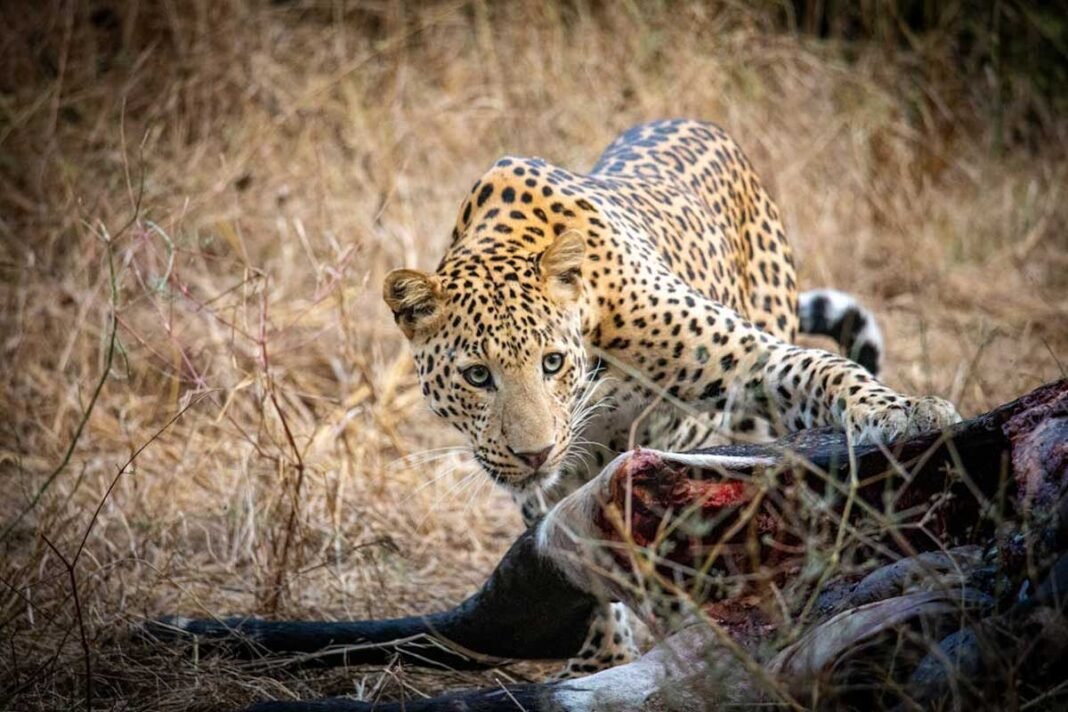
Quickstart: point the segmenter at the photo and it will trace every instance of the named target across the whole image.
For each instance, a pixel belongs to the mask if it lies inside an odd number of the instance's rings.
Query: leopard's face
[[[494,286],[483,284],[468,293],[467,304],[461,303],[462,297],[446,285],[447,305],[441,330],[411,344],[424,396],[432,410],[462,432],[470,442],[475,459],[498,482],[518,489],[553,478],[569,451],[574,435],[573,426],[583,390],[586,361],[577,312],[535,300],[536,324],[525,323],[524,314],[504,304],[493,304]],[[483,296],[487,303],[472,311],[471,303],[480,303]]]
[[[550,485],[570,453],[582,416],[587,384],[587,356],[582,334],[581,300],[583,289],[578,271],[585,245],[579,238],[560,239],[542,254],[514,254],[502,260],[488,261],[486,255],[466,254],[447,262],[433,275],[401,269],[388,275],[384,295],[402,329],[409,337],[423,393],[431,409],[467,436],[476,460],[494,480],[514,490]],[[568,247],[566,256],[557,250]]]

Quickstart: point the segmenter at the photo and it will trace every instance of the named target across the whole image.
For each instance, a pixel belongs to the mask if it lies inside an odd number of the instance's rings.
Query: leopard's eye
[[[564,361],[564,355],[560,353],[551,353],[543,356],[543,370],[545,374],[553,374],[557,372],[562,368]]]
[[[478,388],[488,388],[492,386],[492,377],[489,369],[485,365],[478,364],[469,367],[463,370],[462,374],[465,380],[470,384]]]

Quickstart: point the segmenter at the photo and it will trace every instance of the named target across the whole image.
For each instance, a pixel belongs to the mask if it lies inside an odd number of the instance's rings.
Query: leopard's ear
[[[400,269],[390,272],[385,279],[383,289],[383,298],[393,313],[396,323],[410,340],[417,335],[427,335],[437,328],[444,314],[444,302],[441,288],[436,276],[418,271],[406,269]]]
[[[540,266],[547,289],[553,298],[563,301],[575,300],[581,293],[581,269],[586,253],[586,242],[584,236],[576,230],[569,230],[558,236],[550,246],[540,255]]]

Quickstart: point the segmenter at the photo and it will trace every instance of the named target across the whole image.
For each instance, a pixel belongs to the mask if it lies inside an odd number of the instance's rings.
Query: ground
[[[0,270],[2,374],[0,378],[0,552],[0,695],[26,710],[84,708],[87,692],[98,709],[224,709],[256,697],[355,693],[393,697],[543,675],[544,667],[522,666],[484,675],[426,674],[399,669],[303,674],[250,672],[228,662],[149,655],[124,637],[125,627],[147,615],[248,613],[294,617],[378,617],[421,612],[454,603],[478,586],[522,524],[508,501],[456,448],[460,440],[424,407],[403,338],[379,298],[381,279],[393,267],[432,269],[447,243],[458,205],[474,180],[501,154],[536,155],[575,170],[588,169],[611,138],[633,123],[674,115],[717,121],[744,146],[782,210],[804,287],[833,286],[855,293],[879,315],[887,339],[886,382],[904,392],[939,394],[972,415],[1063,374],[1068,358],[1067,123],[1052,120],[1026,145],[1008,144],[968,102],[967,88],[939,72],[916,72],[911,56],[881,48],[849,48],[781,31],[762,15],[686,2],[661,11],[636,5],[531,4],[491,10],[481,3],[353,7],[238,3],[193,5],[184,16],[167,4],[124,13],[76,3],[72,17],[46,6],[29,13],[6,10],[0,127]],[[999,121],[1027,123],[1007,109]]]

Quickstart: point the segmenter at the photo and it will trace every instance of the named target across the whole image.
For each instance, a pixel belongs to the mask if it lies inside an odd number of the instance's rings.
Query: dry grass
[[[377,617],[439,609],[475,589],[521,526],[506,496],[461,475],[471,467],[461,455],[406,464],[405,457],[459,441],[424,409],[401,338],[377,296],[382,274],[400,265],[431,267],[444,247],[459,200],[481,171],[502,153],[534,154],[573,168],[588,167],[613,135],[635,122],[669,115],[719,121],[745,146],[783,208],[806,286],[833,285],[859,294],[879,313],[889,339],[888,382],[904,390],[950,396],[971,414],[1061,374],[1068,353],[1067,124],[1053,125],[1037,153],[994,152],[983,119],[970,111],[966,82],[936,71],[921,79],[910,58],[862,48],[848,65],[835,47],[773,31],[765,13],[688,2],[656,10],[636,4],[492,6],[482,2],[436,2],[414,9],[399,3],[132,3],[109,15],[97,4],[52,2],[31,11],[12,2],[3,11],[0,137],[3,333],[0,439],[3,539],[0,567],[0,694],[14,710],[84,709],[87,647],[96,709],[222,709],[259,695],[414,694],[493,679],[399,671],[248,674],[234,662],[188,660],[130,647],[120,631],[143,615],[246,613],[307,617]],[[90,404],[91,412],[68,460],[64,457]],[[112,318],[118,329],[107,370]],[[538,675],[530,666],[507,674]]]

